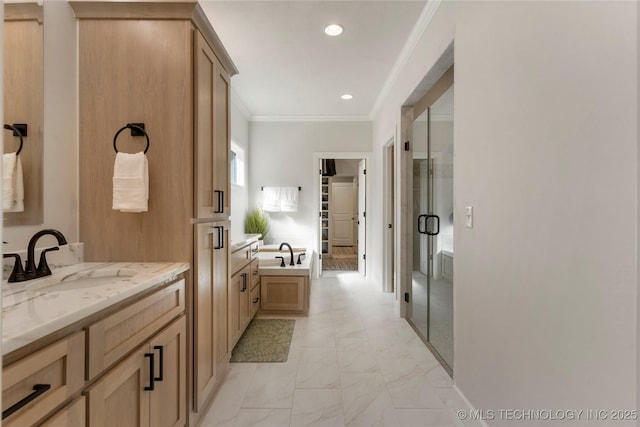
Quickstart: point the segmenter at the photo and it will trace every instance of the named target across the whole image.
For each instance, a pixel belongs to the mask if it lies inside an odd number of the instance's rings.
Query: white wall
[[[302,190],[299,194],[299,208],[297,213],[269,213],[270,223],[270,233],[268,241],[279,242],[285,241],[298,246],[312,247],[316,239],[317,212],[313,212],[315,189],[319,167],[313,163],[313,152],[371,152],[371,122],[251,122],[250,127],[251,140],[250,181],[250,191],[249,208],[255,207],[262,199],[261,186],[301,186]]]
[[[60,230],[70,242],[77,242],[79,234],[78,225],[78,134],[77,85],[77,27],[75,17],[71,8],[67,2],[57,1],[46,1],[44,5],[44,149],[43,187],[44,221],[43,225],[3,227],[3,239],[9,243],[3,246],[5,252],[27,248],[28,239],[37,231],[44,228],[54,228]]]
[[[243,110],[237,97],[233,93],[231,99],[231,138],[236,143],[244,150],[245,159],[244,180],[245,186],[232,185],[231,192],[231,240],[244,233],[244,220],[245,214],[248,209],[248,199],[250,143],[249,124],[247,117],[244,115]]]
[[[445,49],[455,39],[455,178],[455,350],[454,375],[456,384],[475,407],[488,409],[519,408],[634,409],[638,401],[637,331],[638,143],[637,3],[633,2],[443,2],[400,74],[373,123],[374,159],[381,161],[382,146],[400,123],[400,107]],[[474,207],[474,229],[463,228],[463,210],[468,204]],[[375,249],[382,241],[382,222],[372,244]],[[490,425],[513,425],[513,421],[495,422]],[[546,422],[544,426],[567,424]],[[612,425],[610,419],[598,425]]]

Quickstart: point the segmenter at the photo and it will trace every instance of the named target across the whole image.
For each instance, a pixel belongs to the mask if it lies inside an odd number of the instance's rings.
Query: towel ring
[[[4,129],[11,130],[20,137],[20,145],[17,151],[16,150],[16,155],[20,154],[21,151],[23,147],[23,135],[21,131],[16,127],[8,124],[4,124]]]
[[[118,153],[117,144],[117,139],[119,135],[123,130],[127,129],[131,129],[133,134],[133,131],[137,131],[139,133],[143,134],[146,138],[146,147],[143,154],[146,154],[149,148],[150,143],[148,134],[146,132],[143,127],[132,123],[128,123],[127,125],[118,130],[114,137],[113,144],[114,149],[116,153]]]

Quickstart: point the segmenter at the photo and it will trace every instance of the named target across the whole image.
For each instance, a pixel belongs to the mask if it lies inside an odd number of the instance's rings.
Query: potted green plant
[[[261,234],[260,241],[262,241],[266,236],[268,232],[269,225],[267,216],[258,208],[254,208],[253,210],[248,211],[245,217],[245,233],[252,234]]]

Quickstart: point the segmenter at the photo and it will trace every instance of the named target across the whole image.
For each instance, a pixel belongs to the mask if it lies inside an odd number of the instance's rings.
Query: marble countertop
[[[230,251],[234,251],[242,247],[247,245],[258,241],[262,234],[243,234],[233,237],[231,240],[231,244]]]
[[[155,262],[151,263],[94,263],[81,263],[55,269],[51,276],[18,283],[9,283],[5,280],[2,284],[2,352],[3,356],[50,334],[73,324],[89,316],[151,288],[175,280],[177,276],[190,268],[188,263]],[[54,289],[56,284],[72,284],[74,280],[82,280],[87,278],[100,279],[102,284],[78,289]]]

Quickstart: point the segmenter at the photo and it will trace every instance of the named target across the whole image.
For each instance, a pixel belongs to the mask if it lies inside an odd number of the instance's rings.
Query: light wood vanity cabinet
[[[78,20],[80,158],[79,227],[87,261],[187,261],[192,267],[187,282],[187,357],[190,361],[187,387],[188,425],[197,425],[213,397],[214,392],[226,374],[230,357],[228,315],[229,249],[212,249],[210,229],[229,219],[230,211],[230,77],[238,71],[197,2],[69,0]],[[149,167],[149,212],[135,214],[111,210],[112,175],[115,156],[113,142],[114,134],[128,123],[144,123],[150,140],[147,156]],[[118,136],[118,150],[130,153],[140,152],[146,144],[145,137],[132,137],[127,129]],[[224,227],[224,240],[228,243],[228,221]]]
[[[182,427],[187,423],[187,352],[185,304],[185,279],[179,279],[144,295],[86,318],[67,328],[70,332],[66,337],[22,357],[3,367],[2,390],[3,413],[12,407],[23,406],[1,421],[5,426],[120,426]],[[30,394],[34,398],[25,405],[15,405]],[[41,394],[33,394],[41,389]]]
[[[229,349],[231,351],[258,310],[259,306],[259,300],[254,303],[255,295],[254,289],[259,285],[258,264],[258,246],[257,241],[246,245],[233,251],[231,255],[232,263],[232,275],[229,284]]]

